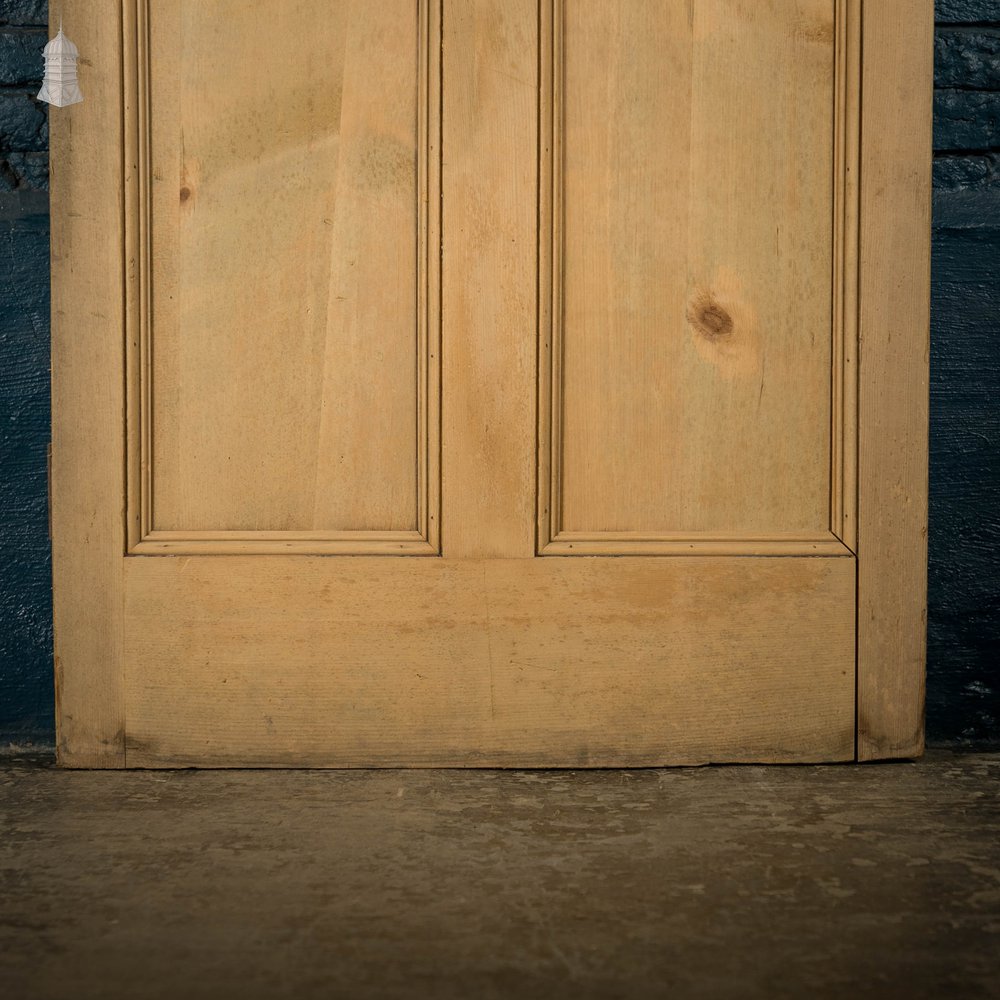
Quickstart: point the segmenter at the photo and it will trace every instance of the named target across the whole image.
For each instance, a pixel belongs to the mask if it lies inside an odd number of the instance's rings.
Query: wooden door
[[[63,21],[81,49],[84,104],[53,113],[53,528],[60,761],[73,766],[254,765],[619,766],[721,761],[829,761],[915,755],[922,747],[931,4],[924,0],[560,0],[66,0]]]

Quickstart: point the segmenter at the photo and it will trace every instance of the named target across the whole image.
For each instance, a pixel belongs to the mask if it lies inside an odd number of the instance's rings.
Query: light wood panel
[[[933,60],[933,6],[928,0],[896,0],[888,4],[865,4],[864,136],[861,181],[860,329],[860,496],[858,554],[858,758],[864,760],[920,755],[924,744],[924,682],[926,643],[927,463],[930,263],[931,123]]]
[[[534,556],[536,359],[535,266],[537,177],[537,0],[465,0],[449,5],[444,24],[444,182],[442,291],[443,329],[442,487],[444,556],[454,558]]]
[[[138,347],[132,362],[134,460],[132,502],[134,551],[161,551],[154,533],[170,533],[174,550],[187,532],[200,547],[209,532],[218,551],[245,549],[248,533],[289,532],[286,548],[302,551],[374,551],[367,539],[394,551],[436,552],[438,489],[438,405],[439,3],[270,0],[253,19],[240,3],[199,4],[138,0],[133,92],[140,195],[131,213],[140,264],[132,297]],[[413,531],[428,541],[423,547],[409,544]]]
[[[122,627],[124,524],[122,505],[124,494],[121,415],[124,407],[121,357],[124,335],[121,311],[122,294],[121,27],[119,0],[66,0],[60,9],[84,58],[83,83],[86,101],[51,115],[52,413],[51,511],[57,752],[60,764],[77,767],[119,767],[124,765],[125,709],[123,688]]]
[[[643,0],[610,4],[543,3],[541,122],[552,138],[551,154],[543,153],[541,324],[541,546],[548,552],[568,552],[566,545],[545,549],[549,539],[607,534],[606,553],[645,550],[621,544],[625,534],[657,540],[658,550],[684,535],[773,535],[776,551],[796,551],[788,536],[818,538],[836,550],[845,478],[844,435],[854,427],[844,402],[845,316],[833,313],[832,275],[842,296],[843,274],[833,272],[834,249],[843,257],[850,243],[842,190],[858,113],[844,96],[856,84],[858,32],[849,23],[858,4],[820,0],[749,5],[727,0],[672,5]]]
[[[225,559],[128,559],[126,604],[130,765],[348,765],[612,766],[744,761],[845,760],[854,756],[854,567],[851,559],[483,560],[288,559],[277,557]]]

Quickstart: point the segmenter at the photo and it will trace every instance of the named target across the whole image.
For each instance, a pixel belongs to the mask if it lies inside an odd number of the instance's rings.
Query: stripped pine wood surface
[[[836,14],[833,0],[807,0],[755,6],[752,16],[726,0],[701,0],[696,3],[553,4],[552,39],[555,164],[553,284],[557,287],[551,377],[560,424],[553,441],[557,532],[743,532],[751,534],[830,530],[832,269],[833,48]]]
[[[536,355],[535,329],[537,146],[537,4],[532,0],[475,0],[448,5],[444,20],[445,81],[442,92],[444,122],[442,308],[443,393],[442,454],[443,551],[446,558],[525,557],[534,556]]]
[[[59,761],[68,766],[628,766],[735,761],[823,761],[911,756],[922,748],[931,0],[761,0],[592,0],[346,0],[246,5],[178,0],[65,0],[86,70],[86,101],[53,117],[53,549]]]
[[[436,254],[426,241],[429,192],[416,190],[429,172],[427,84],[438,49],[412,15],[410,0],[385,0],[362,16],[351,2],[299,4],[293,18],[280,0],[266,0],[247,18],[241,6],[152,2],[139,5],[139,100],[149,119],[140,143],[151,179],[139,212],[140,239],[149,240],[146,286],[137,290],[142,347],[135,360],[149,441],[136,462],[148,471],[144,539],[152,532],[215,532],[220,542],[252,531],[382,532],[389,544],[399,532],[426,531],[426,511],[418,509],[418,488],[439,476],[427,444],[425,401],[437,412],[436,368],[428,367],[426,321],[437,331],[437,311],[422,314]],[[364,537],[354,536],[354,548],[364,551]]]
[[[122,151],[121,8],[117,0],[67,0],[64,13],[81,53],[103,53],[86,67],[86,100],[51,116],[52,400],[51,522],[52,526],[54,651],[57,748],[61,764],[79,767],[115,767],[124,766],[125,711],[122,613],[124,564],[122,414],[124,407],[122,359],[124,333],[122,312],[124,260]]]
[[[329,558],[279,557],[136,559],[127,560],[128,758],[130,765],[501,766],[632,766],[729,761],[847,760],[854,756],[854,566],[848,559],[707,557],[700,559],[347,559],[345,569],[331,574]]]
[[[917,756],[923,751],[926,636],[928,397],[930,280],[931,144],[933,77],[933,8],[923,0],[902,0],[890,5],[865,4],[865,48],[880,55],[866,62],[864,81],[864,135],[871,139],[862,146],[861,193],[860,325],[861,329],[858,578],[858,758],[864,760]]]

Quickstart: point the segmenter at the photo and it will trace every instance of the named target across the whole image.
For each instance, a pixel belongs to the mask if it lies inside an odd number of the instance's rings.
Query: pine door
[[[717,761],[832,761],[913,755],[922,747],[931,0],[690,0],[66,0],[63,23],[80,48],[84,104],[53,112],[54,431],[53,526],[60,760],[73,766],[320,765],[630,766]]]

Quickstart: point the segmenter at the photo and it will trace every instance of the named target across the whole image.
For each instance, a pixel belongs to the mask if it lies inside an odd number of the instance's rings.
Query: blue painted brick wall
[[[939,0],[936,8],[934,210],[932,274],[930,524],[928,627],[928,734],[931,739],[1000,743],[1000,520],[1000,0]]]
[[[1000,0],[937,0],[931,412],[931,509],[928,640],[928,736],[933,741],[1000,742],[1000,575],[995,554],[1000,550]],[[48,322],[47,113],[32,97],[38,89],[47,10],[46,0],[0,0],[0,319],[0,739],[50,739],[52,734],[51,611],[46,505],[46,444],[48,440]]]
[[[47,4],[42,0],[0,0],[0,739],[22,742],[51,740],[53,707],[50,565],[47,523],[46,451],[49,438],[49,323],[48,136],[46,107],[33,99],[40,85],[42,48],[47,40]]]

